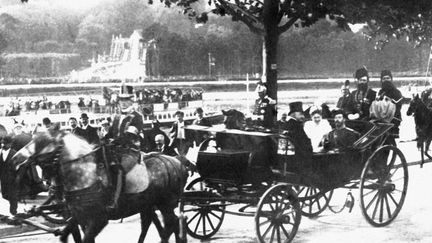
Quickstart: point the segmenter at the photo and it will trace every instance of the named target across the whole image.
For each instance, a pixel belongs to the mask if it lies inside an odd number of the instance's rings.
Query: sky
[[[102,2],[107,2],[113,0],[28,0],[30,1],[26,4],[28,5],[32,5],[32,4],[58,6],[73,10],[85,10],[90,8]],[[0,0],[0,7],[3,8],[13,8],[22,7],[23,5],[20,0]]]

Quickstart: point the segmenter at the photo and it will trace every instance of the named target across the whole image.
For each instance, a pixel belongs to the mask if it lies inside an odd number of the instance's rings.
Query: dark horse
[[[432,139],[432,112],[419,97],[418,93],[417,95],[413,96],[412,100],[410,102],[409,107],[407,111],[407,116],[413,115],[415,120],[417,139],[417,146],[421,151],[421,160],[422,158],[421,167],[422,167],[424,163],[424,154],[430,159],[432,159],[428,152]]]
[[[176,242],[181,242],[179,234],[179,222],[174,212],[175,208],[183,190],[188,175],[186,169],[178,159],[160,154],[145,155],[144,153],[130,149],[120,153],[121,164],[126,174],[123,193],[118,202],[118,210],[111,212],[106,210],[106,206],[109,200],[110,191],[107,183],[109,174],[100,159],[93,147],[84,140],[72,134],[66,134],[51,128],[49,132],[37,135],[31,142],[18,152],[15,163],[22,163],[27,157],[27,163],[35,162],[41,166],[44,171],[48,171],[53,177],[57,176],[59,185],[63,188],[66,203],[72,214],[72,218],[68,225],[69,229],[66,234],[81,226],[84,233],[83,243],[89,243],[94,242],[96,237],[108,223],[109,220],[124,218],[139,213],[141,217],[141,233],[138,242],[143,242],[149,226],[153,218],[155,208],[159,209],[163,216],[165,224],[164,232],[161,236],[163,242],[167,242],[171,234],[175,232]],[[60,238],[62,242],[67,242],[67,236]]]

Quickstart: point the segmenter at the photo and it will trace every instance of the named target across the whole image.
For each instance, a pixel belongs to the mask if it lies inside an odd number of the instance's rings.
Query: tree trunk
[[[279,10],[278,1],[270,0],[264,0],[263,11],[263,20],[265,32],[264,38],[265,58],[265,65],[262,66],[266,68],[266,78],[267,92],[268,96],[276,100],[277,102],[277,89],[278,91],[277,82],[277,49],[279,37],[278,28],[279,21],[277,17]],[[272,120],[275,122],[277,117],[277,113],[270,113],[265,116],[272,116],[267,118]]]

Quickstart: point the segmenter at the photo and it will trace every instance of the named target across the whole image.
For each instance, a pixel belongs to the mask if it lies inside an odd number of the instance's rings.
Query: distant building
[[[8,53],[10,54],[3,54],[4,64],[1,68],[0,76],[7,77],[32,77],[30,78],[39,77],[55,77],[67,75],[74,69],[78,68],[81,64],[80,55],[73,53]]]
[[[109,55],[99,55],[93,58],[91,67],[80,71],[75,71],[71,73],[72,80],[84,82],[90,80],[111,80],[116,79],[134,81],[143,80],[149,76],[159,76],[159,70],[158,61],[159,56],[157,47],[155,41],[153,40],[145,42],[142,35],[142,30],[135,30],[129,38],[123,38],[121,35],[112,37]]]

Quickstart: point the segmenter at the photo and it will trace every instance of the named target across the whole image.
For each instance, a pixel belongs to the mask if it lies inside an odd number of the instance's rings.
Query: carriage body
[[[211,133],[210,138],[201,143],[196,162],[196,167],[201,177],[195,180],[186,188],[184,200],[199,206],[204,214],[210,209],[221,212],[218,223],[222,222],[226,205],[239,203],[246,204],[240,211],[247,207],[256,207],[255,217],[257,237],[260,242],[267,242],[266,237],[267,231],[263,232],[262,227],[269,220],[273,222],[272,227],[287,227],[286,220],[292,222],[289,235],[286,242],[290,242],[297,231],[301,215],[313,217],[321,213],[329,204],[333,190],[339,188],[360,189],[360,202],[363,214],[368,222],[375,226],[385,226],[394,220],[401,208],[406,194],[408,178],[407,166],[404,156],[394,144],[389,144],[389,134],[392,124],[386,123],[348,122],[348,126],[360,131],[362,135],[349,150],[339,151],[326,151],[312,154],[311,158],[302,158],[295,153],[295,144],[290,137],[275,133],[256,132],[210,127],[188,126],[188,132]],[[199,223],[187,231],[197,238],[206,239],[212,236],[219,229],[219,225],[206,233],[205,224],[201,235],[196,231],[201,227]],[[289,217],[284,211],[278,212],[279,208],[272,206],[274,200],[290,209]],[[398,185],[391,180],[400,175],[402,183]],[[199,182],[201,189],[194,189]],[[192,190],[192,198],[187,197]]]

